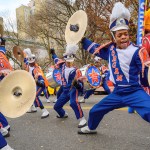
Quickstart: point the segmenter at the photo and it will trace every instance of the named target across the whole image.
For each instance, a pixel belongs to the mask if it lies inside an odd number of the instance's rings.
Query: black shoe
[[[66,114],[62,117],[60,117],[59,115],[55,116],[58,118],[68,118],[68,114]]]
[[[6,137],[10,137],[9,131],[7,134],[2,137],[8,138]]]
[[[86,122],[84,125],[78,125],[78,128],[82,128],[88,125],[87,124]]]
[[[86,126],[82,128],[78,131],[78,134],[97,134],[97,131],[95,130],[91,130],[87,127],[89,126]]]

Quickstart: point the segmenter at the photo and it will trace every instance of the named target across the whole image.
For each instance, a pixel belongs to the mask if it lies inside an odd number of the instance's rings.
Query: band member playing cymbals
[[[7,58],[6,57],[5,41],[5,39],[1,37],[0,40],[0,81],[12,71],[12,68]],[[1,130],[0,135],[0,148],[1,150],[6,149],[13,150],[7,143],[4,138],[3,136],[9,136],[9,132],[8,131],[10,127],[10,125],[8,125],[8,123],[6,119],[3,115],[4,114],[0,114],[0,132]]]
[[[45,78],[41,69],[37,64],[35,61],[35,55],[30,52],[32,51],[28,48],[24,50],[24,52],[27,56],[24,60],[24,61],[26,65],[26,70],[30,72],[35,80],[36,81],[37,89],[36,98],[34,102],[34,103],[33,107],[32,105],[29,111],[27,112],[35,112],[37,111],[35,107],[37,107],[41,108],[42,112],[41,118],[44,119],[42,118],[47,118],[49,115],[49,111],[48,113],[47,109],[45,109],[40,99],[39,98],[40,95],[47,85],[46,78]]]
[[[145,35],[143,36],[142,43],[142,47],[144,47],[147,51],[150,58],[150,8],[149,10],[145,12],[145,15],[144,19],[145,25],[144,27],[145,31]],[[145,73],[144,78],[143,80],[142,76],[141,74],[141,78],[140,76],[142,86],[146,92],[150,95],[150,86],[148,82],[148,74]],[[129,107],[128,110],[129,113],[134,113],[135,111],[133,108]]]
[[[134,108],[137,112],[145,121],[150,122],[150,96],[144,91],[139,82],[139,75],[140,71],[144,77],[144,72],[147,71],[147,67],[150,63],[148,63],[148,57],[147,52],[145,48],[141,48],[131,43],[129,39],[128,25],[130,18],[130,13],[128,9],[120,2],[115,4],[110,17],[110,23],[109,27],[113,38],[112,42],[105,45],[100,45],[92,42],[86,38],[83,38],[82,41],[83,48],[89,52],[105,60],[108,60],[109,64],[110,75],[109,79],[113,82],[114,86],[114,91],[103,99],[92,108],[89,113],[88,126],[82,128],[77,132],[80,134],[91,134],[96,133],[96,129],[103,118],[107,113],[115,109],[128,106]]]
[[[82,88],[83,84],[82,82],[77,79],[81,76],[81,75],[79,70],[75,67],[73,63],[75,58],[75,54],[78,49],[78,46],[76,45],[67,45],[66,50],[67,51],[63,54],[64,60],[65,61],[60,60],[55,53],[54,49],[51,49],[51,51],[52,57],[57,67],[59,67],[61,70],[61,79],[62,83],[61,88],[61,94],[58,98],[54,106],[54,110],[58,113],[58,118],[67,118],[68,116],[68,115],[63,108],[63,107],[70,99],[70,105],[72,109],[73,109],[77,119],[79,120],[78,128],[80,128],[86,125],[86,120],[84,117],[84,115],[81,107],[78,101],[78,93],[81,88]]]

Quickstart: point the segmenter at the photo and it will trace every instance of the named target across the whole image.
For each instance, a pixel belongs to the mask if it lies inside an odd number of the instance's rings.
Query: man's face
[[[35,62],[31,63],[29,63],[29,66],[32,67],[35,65]]]
[[[128,30],[119,30],[115,32],[114,36],[116,40],[117,47],[120,49],[126,49],[128,47],[129,43],[129,35]]]
[[[101,65],[101,60],[97,61],[96,60],[95,65],[96,67],[100,67]]]
[[[66,66],[68,67],[72,67],[73,66],[73,62],[67,62],[66,60]]]

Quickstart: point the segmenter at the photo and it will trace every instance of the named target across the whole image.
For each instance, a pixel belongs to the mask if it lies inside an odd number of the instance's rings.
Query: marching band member
[[[4,138],[0,132],[0,150],[13,150],[7,143],[5,139]]]
[[[1,134],[5,137],[9,137],[11,135],[9,133],[10,129],[10,125],[9,125],[7,120],[3,114],[1,112],[0,115],[0,130]]]
[[[150,8],[147,12],[146,10],[145,16],[145,20],[144,18],[145,23],[145,27],[144,25],[145,31],[145,36],[143,38],[142,43],[142,47],[144,47],[147,51],[150,58]],[[144,81],[141,83],[145,91],[150,95],[150,87],[147,81],[146,84]],[[148,75],[147,74],[145,75],[147,78],[148,80]]]
[[[1,37],[0,40],[0,81],[7,75],[11,72],[9,71],[12,71],[12,68],[7,58],[6,57],[5,41],[6,40]],[[0,115],[0,132],[1,130],[0,135],[0,149],[3,150],[7,149],[9,150],[13,150],[7,143],[4,138],[3,136],[9,136],[9,132],[8,131],[10,127],[10,126],[7,121],[5,117],[4,117],[2,113]]]
[[[144,22],[145,20],[145,27],[144,25],[145,31],[145,36],[143,36],[142,43],[142,47],[143,47],[147,50],[149,57],[150,55],[150,8],[149,10],[145,12],[145,17]],[[146,81],[141,78],[141,82],[142,86],[146,92],[150,95],[150,87],[148,82],[144,82]],[[130,113],[134,113],[134,109],[130,107],[128,109],[129,114]],[[148,80],[148,75],[146,74],[145,75],[145,76]]]
[[[150,8],[147,12],[146,10],[145,16],[145,20],[144,18],[145,23],[145,27],[144,25],[145,31],[145,36],[143,38],[142,46],[145,47],[148,52],[148,53],[150,57]]]
[[[35,112],[37,111],[35,107],[37,107],[41,108],[42,112],[41,118],[44,119],[42,118],[47,118],[49,115],[49,111],[48,113],[47,109],[45,109],[39,97],[47,85],[46,78],[45,78],[41,69],[38,65],[39,64],[35,63],[35,55],[31,53],[31,50],[27,48],[27,49],[24,50],[24,52],[27,56],[24,61],[26,65],[26,70],[32,74],[32,75],[35,80],[37,87],[36,99],[35,99],[33,107],[32,105],[30,109],[28,112]]]
[[[8,74],[9,74],[10,71],[12,71],[12,68],[8,60],[5,55],[6,51],[5,46],[5,39],[1,38],[0,41],[1,44],[0,49],[0,80],[1,80]],[[0,128],[0,130],[3,136],[8,137],[9,135],[9,134],[8,130],[10,129],[10,125],[9,125],[7,120],[1,112],[0,115],[0,125],[1,123]]]
[[[80,134],[89,134],[96,133],[96,129],[103,118],[107,113],[115,109],[128,106],[134,108],[137,112],[145,121],[150,122],[150,96],[144,91],[139,82],[139,75],[140,71],[144,76],[144,71],[146,71],[148,67],[147,67],[150,63],[148,65],[148,59],[145,48],[140,49],[140,47],[136,46],[129,41],[128,24],[130,17],[130,13],[128,9],[120,2],[115,4],[110,17],[110,30],[112,34],[114,41],[108,44],[99,46],[101,45],[92,42],[86,38],[82,39],[83,48],[89,52],[103,59],[108,60],[109,64],[110,75],[109,79],[114,83],[114,91],[110,94],[104,98],[91,109],[89,113],[88,126],[82,128],[77,132]]]
[[[52,57],[57,67],[59,67],[61,70],[61,80],[62,82],[61,91],[56,102],[54,106],[54,110],[58,113],[57,117],[60,118],[67,118],[68,116],[68,115],[63,108],[63,107],[70,99],[70,105],[73,110],[74,110],[76,117],[79,121],[78,128],[80,128],[86,125],[86,120],[84,117],[84,115],[81,107],[79,102],[78,101],[78,91],[82,88],[83,84],[81,81],[77,80],[80,75],[79,70],[73,65],[75,54],[78,49],[78,46],[76,45],[67,45],[66,49],[66,53],[63,54],[64,58],[65,61],[61,61],[57,56],[55,53],[54,49],[51,49],[51,51]]]
[[[100,69],[100,71],[102,79],[102,84],[101,85],[107,93],[108,94],[112,93],[111,92],[109,88],[107,83],[108,79],[108,77],[107,77],[109,73],[107,67],[102,64],[101,61],[102,59],[101,58],[96,56],[94,59],[94,63],[96,67]],[[80,100],[80,103],[84,103],[86,98],[87,100],[93,93],[94,95],[94,91],[97,90],[95,88],[93,89],[87,90],[85,94],[83,99]]]

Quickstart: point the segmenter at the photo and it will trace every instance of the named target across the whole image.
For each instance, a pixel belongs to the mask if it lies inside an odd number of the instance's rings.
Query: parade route
[[[42,96],[43,103],[50,113],[49,117],[45,119],[41,119],[41,112],[39,108],[37,113],[33,113],[31,114],[27,113],[23,116],[19,118],[12,119],[8,119],[11,126],[10,137],[6,139],[11,146],[16,150],[150,150],[150,135],[149,124],[142,119],[136,114],[128,114],[127,109],[128,108],[124,108],[120,110],[115,110],[106,115],[97,129],[98,133],[95,135],[77,135],[78,127],[77,129],[78,122],[76,119],[73,111],[68,104],[64,107],[70,116],[66,119],[60,119],[56,118],[56,112],[52,109],[54,104],[55,96],[51,96],[51,103],[47,103]],[[101,95],[95,95],[90,97],[82,106],[86,119],[88,118],[88,113],[90,108],[97,102],[105,96]]]

